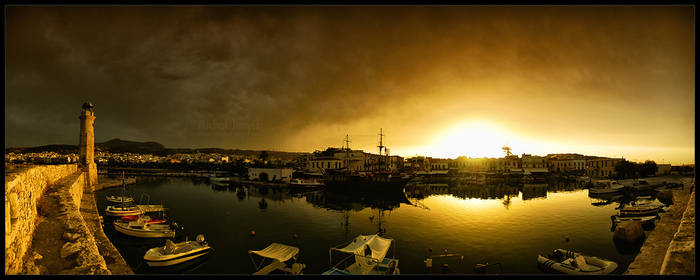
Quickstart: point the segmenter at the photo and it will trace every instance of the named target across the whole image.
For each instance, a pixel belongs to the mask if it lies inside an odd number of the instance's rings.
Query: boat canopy
[[[261,256],[267,258],[275,259],[281,262],[284,262],[296,256],[299,252],[299,248],[282,244],[277,243],[273,243],[266,248],[257,251],[253,250],[248,251],[249,253],[253,253]]]
[[[336,250],[362,256],[364,256],[364,252],[367,246],[371,251],[371,257],[381,262],[382,262],[391,245],[393,239],[383,238],[375,234],[373,235],[360,235],[354,239],[351,243],[346,246],[342,248],[333,248]]]

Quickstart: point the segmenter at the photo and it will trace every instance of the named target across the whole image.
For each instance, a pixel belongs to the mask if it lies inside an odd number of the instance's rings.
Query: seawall
[[[6,166],[6,223],[5,274],[113,274],[108,267],[108,260],[112,268],[120,274],[129,274],[133,273],[103,233],[92,190],[87,181],[87,174],[79,169],[76,164],[64,165]]]
[[[684,184],[683,188],[673,190],[673,204],[663,216],[646,239],[640,251],[628,268],[625,274],[638,275],[681,274],[695,274],[694,257],[695,252],[694,211],[695,206],[694,191],[690,194],[690,178],[682,178],[680,182]]]

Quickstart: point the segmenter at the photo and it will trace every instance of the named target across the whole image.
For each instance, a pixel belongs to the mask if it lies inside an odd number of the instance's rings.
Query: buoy
[[[254,230],[250,230],[252,231],[250,232],[252,236],[255,236],[255,231]]]

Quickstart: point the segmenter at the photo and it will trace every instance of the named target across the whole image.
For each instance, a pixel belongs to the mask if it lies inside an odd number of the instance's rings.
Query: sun
[[[448,128],[444,132],[437,136],[431,147],[435,156],[454,158],[459,156],[478,157],[503,157],[502,147],[508,144],[512,138],[510,134],[499,126],[489,122],[483,121],[468,121],[459,123]]]

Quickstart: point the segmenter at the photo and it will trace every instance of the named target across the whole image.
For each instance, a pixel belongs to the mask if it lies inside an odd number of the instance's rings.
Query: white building
[[[248,171],[249,180],[268,181],[266,182],[279,181],[283,181],[287,182],[292,178],[293,169],[289,168],[249,168]]]

